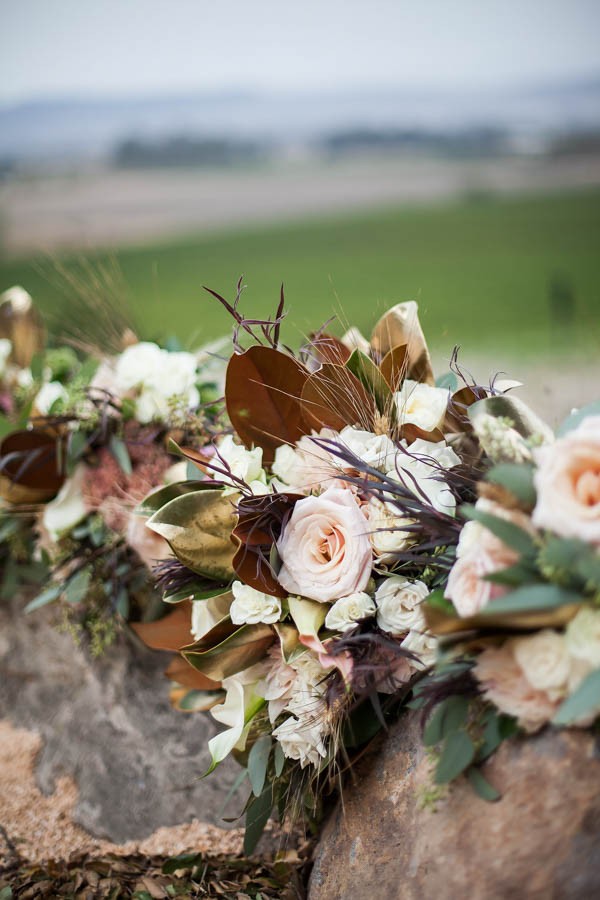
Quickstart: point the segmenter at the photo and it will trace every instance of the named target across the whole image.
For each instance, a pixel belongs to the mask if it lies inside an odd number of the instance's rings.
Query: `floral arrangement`
[[[60,599],[73,632],[87,631],[92,639],[92,652],[99,652],[113,637],[119,620],[156,618],[165,610],[149,573],[155,561],[169,554],[168,544],[147,530],[132,510],[149,490],[181,477],[181,467],[166,448],[171,435],[188,440],[205,435],[218,423],[215,402],[222,391],[223,368],[216,345],[194,353],[168,350],[150,342],[139,342],[131,331],[124,329],[119,339],[120,350],[111,354],[66,345],[47,347],[44,329],[28,293],[15,287],[0,297],[0,436],[0,551],[5,559],[2,592],[8,596],[20,582],[44,585],[26,608],[28,612]]]
[[[137,510],[148,517],[147,528],[168,542],[176,558],[159,566],[159,582],[174,612],[159,622],[135,627],[150,646],[180,651],[167,673],[176,682],[171,699],[182,710],[208,709],[227,728],[209,741],[211,771],[231,752],[244,764],[252,789],[246,812],[247,853],[252,849],[273,808],[317,817],[322,798],[336,783],[358,752],[391,718],[436,661],[437,639],[428,622],[428,605],[437,610],[452,571],[464,521],[458,510],[476,501],[477,485],[492,462],[468,415],[469,407],[496,401],[529,425],[532,435],[545,428],[517,401],[505,396],[511,384],[497,381],[486,388],[468,381],[453,358],[452,371],[436,382],[414,301],[397,305],[377,322],[369,342],[353,328],[340,340],[320,330],[295,354],[279,342],[284,300],[271,320],[247,319],[240,313],[240,285],[234,303],[215,295],[235,319],[232,354],[226,372],[225,399],[231,429],[209,444],[173,448],[197,468],[195,477],[150,493]]]

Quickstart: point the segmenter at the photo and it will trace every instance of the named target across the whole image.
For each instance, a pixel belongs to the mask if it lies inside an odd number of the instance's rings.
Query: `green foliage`
[[[460,344],[466,354],[506,344],[515,352],[555,354],[589,346],[593,323],[599,308],[600,257],[596,249],[600,220],[599,192],[589,189],[584,192],[564,192],[548,197],[490,198],[484,205],[462,200],[430,208],[402,208],[249,229],[212,236],[196,236],[91,256],[91,266],[119,265],[135,311],[144,324],[146,339],[175,331],[186,348],[224,333],[232,326],[228,315],[198,287],[204,283],[226,292],[242,271],[249,288],[241,306],[260,316],[271,311],[283,279],[290,311],[281,337],[292,344],[342,306],[345,319],[368,333],[377,314],[402,299],[419,299],[428,341],[448,354],[454,344]],[[45,311],[52,311],[55,322],[70,315],[65,294],[48,261],[37,259],[0,262],[0,284],[23,284]],[[576,279],[578,320],[569,336],[552,321],[548,298],[550,280],[558,269]],[[68,272],[77,271],[77,259],[64,261]]]
[[[464,505],[461,509],[462,513],[468,518],[479,522],[487,528],[497,537],[507,545],[526,557],[534,557],[537,552],[537,546],[531,535],[523,529],[511,522],[470,505]]]
[[[600,668],[589,674],[570,697],[563,702],[553,720],[554,724],[563,725],[568,725],[592,713],[597,713],[600,709]]]
[[[247,770],[254,796],[259,797],[263,791],[270,756],[272,747],[272,740],[270,735],[263,735],[256,740],[251,749],[248,758]]]
[[[527,507],[533,507],[536,500],[536,493],[533,481],[533,466],[526,464],[501,463],[496,465],[487,473],[486,480],[505,488]]]
[[[481,613],[483,617],[500,613],[522,613],[555,609],[561,606],[580,602],[581,598],[578,593],[565,589],[553,584],[538,584],[521,587],[492,601]]]

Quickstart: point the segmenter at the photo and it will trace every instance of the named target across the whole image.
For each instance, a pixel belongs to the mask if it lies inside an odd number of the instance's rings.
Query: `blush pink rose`
[[[288,592],[321,602],[331,602],[359,591],[364,591],[371,576],[373,557],[368,531],[368,524],[351,491],[331,486],[321,496],[309,496],[297,502],[277,546],[283,564],[278,576],[279,582]]]
[[[534,478],[538,496],[532,518],[535,525],[565,537],[577,538],[600,547],[600,416],[591,416],[584,419],[578,427],[554,443],[541,447],[533,452],[537,467]]]
[[[126,532],[126,540],[129,546],[137,553],[148,569],[152,569],[155,563],[168,558],[172,556],[172,552],[166,540],[146,527],[147,518],[130,512]]]
[[[446,597],[451,600],[460,617],[465,617],[477,614],[493,600],[507,592],[507,587],[485,580],[485,576],[502,570],[515,564],[519,557],[516,551],[506,545],[488,529],[476,521],[470,521],[463,527],[457,548],[457,559],[450,573],[445,593]],[[506,520],[533,534],[531,522],[525,514],[515,510],[508,510],[488,500],[480,499],[476,503],[477,508]]]

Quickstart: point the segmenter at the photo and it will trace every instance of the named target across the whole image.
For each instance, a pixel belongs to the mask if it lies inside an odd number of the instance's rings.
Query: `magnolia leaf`
[[[268,625],[259,624],[255,625],[243,625],[219,643],[207,648],[201,641],[183,648],[181,652],[185,659],[196,669],[215,681],[219,681],[236,674],[260,661],[276,637],[274,630]]]
[[[34,305],[31,297],[23,288],[13,286],[0,295],[0,338],[8,338],[12,343],[10,359],[17,367],[27,369],[31,364],[34,356],[45,347],[45,331],[42,319]]]
[[[265,781],[269,759],[273,742],[270,735],[263,735],[257,739],[250,749],[247,766],[248,774],[253,793],[257,798],[262,793]]]
[[[278,635],[280,641],[282,656],[285,662],[289,662],[301,653],[305,652],[305,648],[300,642],[300,638],[299,633],[296,628],[288,624],[282,623],[275,623],[274,627]]]
[[[328,604],[302,598],[290,596],[288,599],[290,614],[298,631],[300,637],[308,636],[318,638],[318,633],[324,622],[329,608]]]
[[[309,371],[290,355],[269,347],[255,346],[241,354],[233,354],[227,368],[225,393],[228,416],[237,433],[247,447],[258,446],[263,448],[263,462],[267,465],[273,461],[276,448],[283,444],[293,444],[307,432],[299,399]]]
[[[193,585],[175,592],[171,594],[164,595],[162,599],[164,603],[175,604],[188,600],[195,601],[202,601],[221,596],[226,592],[223,587],[219,587],[209,590],[198,590]]]
[[[217,704],[222,703],[225,696],[225,691],[221,690],[208,691],[202,690],[190,689],[186,687],[175,687],[171,689],[170,698],[171,705],[180,712],[194,712],[207,711]]]
[[[381,372],[387,383],[393,392],[398,391],[406,376],[408,365],[408,349],[405,343],[392,348],[386,353],[381,362],[380,367]]]
[[[207,691],[211,692],[220,689],[220,682],[214,681],[192,667],[181,655],[177,654],[172,659],[164,674],[169,679],[178,685],[187,689],[194,689],[200,691]]]
[[[469,415],[473,424],[479,415],[489,415],[510,420],[514,429],[525,439],[536,437],[541,438],[545,441],[552,441],[554,437],[552,430],[519,398],[502,394],[492,396],[479,400],[469,408]]]
[[[590,416],[600,416],[600,401],[596,401],[578,409],[574,409],[557,431],[557,436],[561,437],[578,427],[584,419]]]
[[[65,480],[65,473],[62,461],[62,439],[42,429],[29,429],[10,433],[0,442],[0,496],[12,504],[31,504],[47,502],[57,494]]]
[[[345,365],[351,354],[351,350],[337,337],[325,333],[318,335],[311,335],[310,344],[310,348],[315,358],[320,364],[331,363],[341,365]]]
[[[189,480],[185,481],[166,485],[150,492],[138,505],[134,511],[134,515],[151,516],[164,506],[169,502],[185,494],[196,492],[203,489],[209,488],[214,489],[214,485],[208,484],[204,488],[202,482],[198,480]]]
[[[477,795],[488,802],[496,802],[501,798],[501,794],[491,785],[483,775],[479,768],[475,767],[471,767],[466,771],[466,776],[473,789]]]
[[[231,539],[231,534],[236,522],[235,506],[237,495],[224,496],[222,490],[199,490],[176,497],[149,518],[146,526],[166,539],[177,558],[186,566],[196,572],[218,581],[228,581],[234,577],[233,560],[235,549]]]
[[[365,388],[354,374],[347,367],[331,364],[325,364],[305,381],[301,397],[301,404],[304,418],[310,429],[318,431],[325,427],[340,431],[347,425],[353,426],[357,425],[368,430],[373,430],[376,407],[374,397]]]
[[[536,492],[533,479],[534,471],[533,466],[526,464],[501,463],[492,467],[485,477],[487,481],[499,485],[509,491],[520,503],[529,508],[534,507],[536,500]]]
[[[453,780],[472,764],[475,756],[475,745],[465,730],[458,730],[450,733],[444,742],[434,779],[436,784],[445,784]]]
[[[188,600],[179,604],[166,616],[158,621],[130,623],[133,630],[147,646],[153,649],[176,651],[190,643],[191,631],[191,604]]]
[[[600,668],[588,675],[570,697],[562,703],[554,717],[553,723],[559,725],[569,725],[584,717],[594,714],[600,714]]]
[[[370,343],[374,350],[383,358],[391,350],[401,345],[407,345],[407,378],[433,385],[434,379],[429,353],[418,315],[418,304],[414,301],[408,301],[394,306],[379,320],[373,331]]]
[[[382,372],[369,357],[357,349],[351,355],[345,365],[358,379],[361,383],[374,398],[378,409],[381,414],[392,414],[395,410],[392,392],[388,383]]]

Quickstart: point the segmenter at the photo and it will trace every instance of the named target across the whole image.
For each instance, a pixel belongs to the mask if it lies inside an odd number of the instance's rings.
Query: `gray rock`
[[[318,845],[310,885],[309,900],[431,900],[518,898],[543,898],[549,900],[585,900],[600,895],[600,760],[593,735],[582,731],[556,731],[548,729],[536,737],[507,741],[485,767],[485,775],[504,796],[493,805],[478,798],[463,778],[432,808],[422,805],[423,794],[430,782],[430,765],[421,748],[419,724],[414,714],[407,714],[391,729],[388,739],[357,768],[355,784],[346,786],[343,811],[339,804],[328,820]]]
[[[37,779],[42,792],[52,793],[57,776],[73,776],[80,790],[75,820],[92,834],[118,842],[146,837],[159,827],[183,823],[195,818],[208,823],[223,825],[221,808],[239,769],[234,762],[224,764],[206,780],[199,780],[208,765],[207,741],[217,729],[208,715],[179,713],[170,707],[168,699],[169,682],[162,675],[171,655],[152,651],[123,636],[100,660],[91,660],[67,634],[60,633],[51,625],[55,614],[49,608],[23,616],[24,598],[15,598],[12,603],[0,602],[0,717],[41,734],[44,744],[38,762]],[[228,805],[228,815],[235,815],[242,808],[243,798],[237,794]]]

